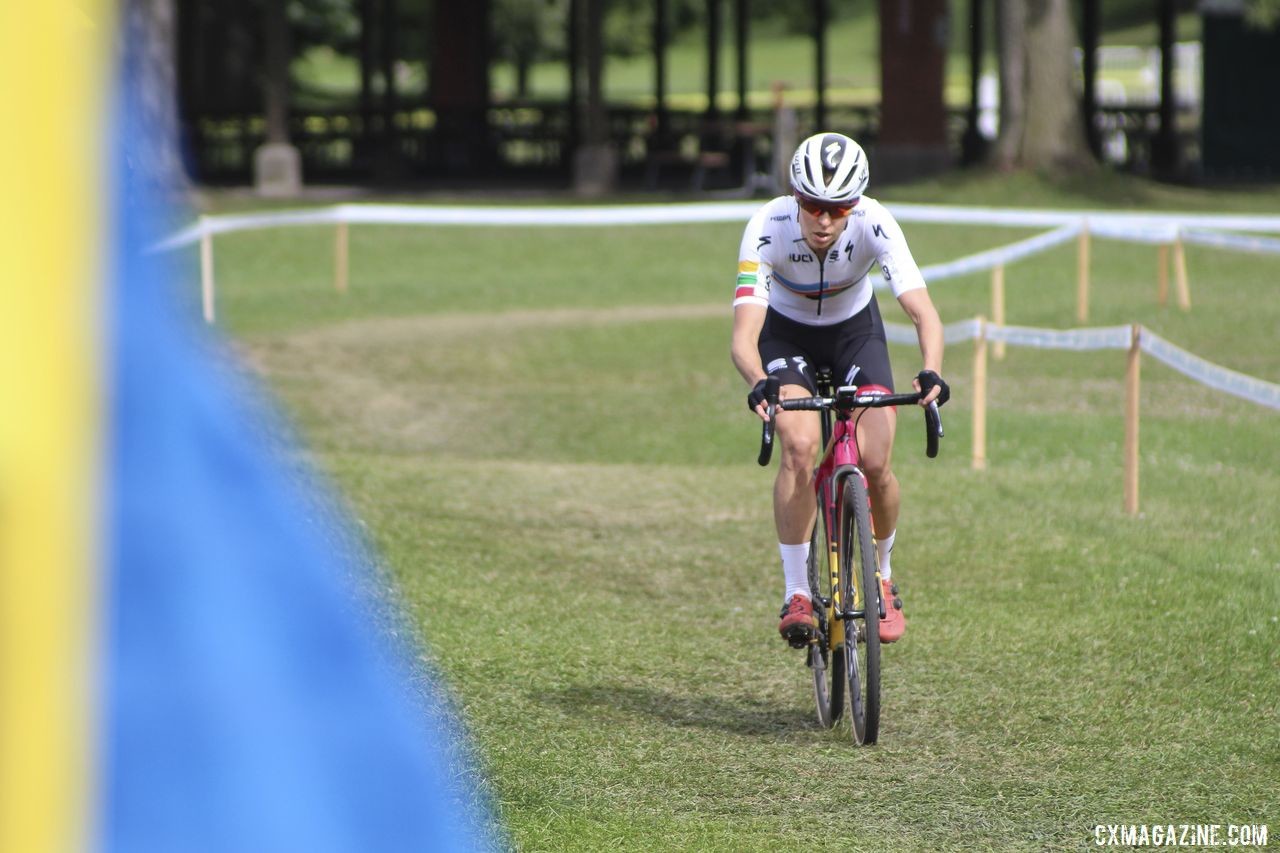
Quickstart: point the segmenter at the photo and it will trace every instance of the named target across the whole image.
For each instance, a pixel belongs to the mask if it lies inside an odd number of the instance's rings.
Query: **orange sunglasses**
[[[854,199],[850,204],[833,204],[819,202],[800,195],[796,193],[795,198],[800,208],[811,215],[816,216],[827,213],[834,219],[847,217],[860,199]]]

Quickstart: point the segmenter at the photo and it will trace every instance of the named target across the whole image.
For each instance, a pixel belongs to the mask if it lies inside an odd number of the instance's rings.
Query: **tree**
[[[1280,25],[1280,0],[1249,0],[1246,4],[1245,16],[1247,23],[1255,27],[1268,30]]]
[[[1028,169],[1062,173],[1096,167],[1089,150],[1079,96],[1076,90],[1073,51],[1077,43],[1069,0],[996,0],[1000,90],[1000,132],[992,153],[992,162],[1001,169]]]

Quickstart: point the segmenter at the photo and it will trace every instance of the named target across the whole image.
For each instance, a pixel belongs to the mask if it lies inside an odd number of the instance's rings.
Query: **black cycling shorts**
[[[879,384],[892,391],[894,387],[884,328],[877,302],[874,296],[867,307],[846,321],[830,326],[810,326],[787,318],[770,308],[761,331],[758,347],[764,368],[770,376],[777,376],[783,385],[792,384],[802,385],[816,394],[815,370],[822,367],[830,368],[835,386]]]

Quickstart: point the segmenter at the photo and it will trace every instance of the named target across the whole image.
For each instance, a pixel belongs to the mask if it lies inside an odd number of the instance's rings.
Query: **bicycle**
[[[894,394],[861,391],[855,385],[834,388],[829,368],[817,370],[817,396],[778,400],[778,381],[770,377],[765,390],[769,417],[763,428],[758,464],[768,466],[772,452],[776,411],[813,410],[821,412],[823,453],[815,472],[817,518],[812,536],[808,572],[818,629],[800,648],[808,647],[806,662],[812,672],[819,723],[825,728],[833,728],[843,713],[845,688],[847,683],[853,740],[860,745],[874,744],[878,738],[880,711],[880,655],[879,622],[886,615],[872,535],[871,512],[865,477],[860,468],[856,436],[857,418],[868,408],[918,404],[922,393]],[[935,402],[925,408],[927,457],[936,457],[943,430]]]

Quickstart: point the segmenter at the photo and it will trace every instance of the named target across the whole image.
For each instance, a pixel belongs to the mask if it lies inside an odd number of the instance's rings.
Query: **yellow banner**
[[[103,167],[107,146],[102,113],[108,91],[116,7],[105,0],[0,1],[0,63],[6,129],[0,135],[0,409],[0,851],[73,851],[89,847],[94,710],[93,667],[100,392],[100,285],[106,274],[102,245]]]

